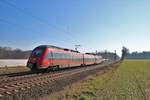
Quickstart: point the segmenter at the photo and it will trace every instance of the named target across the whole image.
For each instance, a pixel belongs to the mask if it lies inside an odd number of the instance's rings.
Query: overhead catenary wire
[[[30,29],[31,28],[26,28],[25,26],[16,24],[16,23],[6,20],[5,20],[1,18],[0,19],[0,23],[8,24],[9,25],[13,27],[15,27],[20,30],[26,31],[30,33],[37,33],[37,32]],[[69,42],[65,42],[65,39],[63,38],[59,39],[67,44],[72,44]]]
[[[8,24],[14,27],[16,27],[22,30],[27,31],[33,33],[33,31],[31,32],[29,28],[24,27],[23,25],[19,25],[10,21],[0,18],[0,22],[3,23]]]
[[[79,41],[77,42],[74,37],[74,35],[73,37],[70,33],[69,35],[68,32],[64,30],[59,28],[56,26],[49,23],[45,20],[42,18],[31,13],[25,9],[22,8],[15,5],[16,4],[11,3],[6,0],[0,0],[0,2],[1,2],[10,6],[14,8],[20,12],[25,14],[31,17],[36,20],[40,21],[40,22],[45,24],[57,30],[58,31],[59,31],[65,35],[72,41],[76,43],[80,42]]]

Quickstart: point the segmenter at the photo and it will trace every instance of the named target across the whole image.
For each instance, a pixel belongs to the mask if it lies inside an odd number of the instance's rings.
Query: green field
[[[60,97],[61,99],[68,100],[150,100],[150,60],[126,60],[116,69],[110,70],[106,72],[108,73],[92,76],[87,80],[83,81],[79,84],[78,85],[74,85],[64,92]],[[54,99],[59,99],[56,97],[51,97]]]

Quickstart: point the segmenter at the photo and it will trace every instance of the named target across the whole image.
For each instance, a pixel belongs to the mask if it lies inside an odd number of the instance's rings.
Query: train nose
[[[31,58],[30,61],[32,63],[36,63],[37,62],[37,58]]]
[[[40,61],[39,60],[38,58],[32,58],[34,57],[30,58],[29,59],[27,65],[29,68],[37,67],[34,65],[38,65],[36,64]]]

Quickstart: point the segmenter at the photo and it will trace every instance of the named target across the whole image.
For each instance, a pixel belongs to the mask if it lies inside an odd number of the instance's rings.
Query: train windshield
[[[45,49],[46,48],[37,48],[33,50],[32,55],[32,56],[37,57],[41,57]]]

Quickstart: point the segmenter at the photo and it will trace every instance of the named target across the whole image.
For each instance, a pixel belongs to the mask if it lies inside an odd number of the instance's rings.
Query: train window
[[[73,61],[78,62],[83,61],[83,58],[81,58],[73,57]]]
[[[53,59],[71,59],[72,58],[71,55],[62,53],[53,53]]]
[[[83,58],[79,58],[79,61],[83,61]]]
[[[68,54],[64,54],[63,53],[64,57],[63,59],[68,59]]]
[[[58,53],[53,53],[53,59],[60,59],[60,54]]]
[[[52,53],[49,53],[47,57],[48,59],[52,59],[53,57],[52,58]]]
[[[42,51],[40,50],[36,50],[34,51],[33,51],[32,55],[34,55],[38,57],[40,57],[42,55]]]
[[[96,60],[93,58],[84,58],[84,60],[88,62],[92,62]]]
[[[43,47],[39,48],[35,48],[32,53],[32,56],[39,57],[41,57],[45,49],[46,48],[41,48]]]

